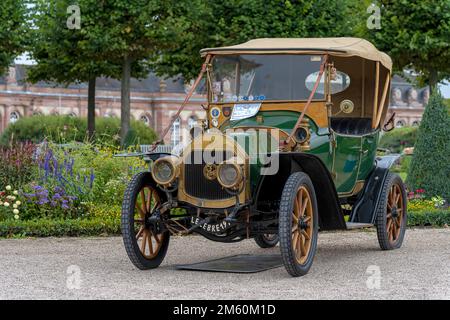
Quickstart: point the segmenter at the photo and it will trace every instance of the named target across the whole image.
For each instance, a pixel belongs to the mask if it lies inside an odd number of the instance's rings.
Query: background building
[[[7,126],[21,118],[41,114],[47,115],[52,114],[87,117],[87,84],[73,84],[66,87],[44,82],[40,82],[34,85],[25,82],[26,74],[26,65],[16,65],[9,69],[9,75],[0,78],[0,133],[4,130]],[[145,79],[141,80],[131,79],[132,90],[131,99],[131,115],[133,119],[142,121],[151,127],[159,134],[166,127],[184,99],[189,86],[184,85],[183,79],[162,79],[151,74]],[[409,82],[398,76],[393,77],[390,105],[388,116],[394,112],[396,113],[396,127],[418,125],[429,97],[429,88],[414,88]],[[97,79],[96,112],[96,117],[120,117],[120,81],[104,78]],[[206,117],[201,105],[205,103],[205,97],[198,94],[193,96],[188,105],[174,124],[171,136],[166,137],[166,141],[175,144],[181,139],[181,127],[191,127],[197,119]]]

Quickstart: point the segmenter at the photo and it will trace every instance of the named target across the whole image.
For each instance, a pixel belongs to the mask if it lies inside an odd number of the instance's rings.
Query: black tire
[[[378,241],[381,249],[384,250],[391,250],[400,248],[403,242],[407,224],[407,200],[406,191],[402,180],[397,174],[388,173],[385,182],[383,183],[380,201],[377,210],[376,224]],[[399,201],[392,200],[394,197],[394,189],[398,197]],[[393,209],[394,205],[395,203],[395,210]]]
[[[266,235],[267,234],[263,234],[261,235],[257,235],[254,239],[257,245],[262,248],[270,248],[274,247],[278,244],[279,240],[279,239],[278,235],[274,234]]]
[[[312,265],[317,248],[318,228],[318,215],[317,202],[314,187],[308,175],[302,172],[297,172],[290,175],[283,189],[280,203],[279,218],[279,227],[280,247],[282,259],[285,267],[287,271],[290,275],[295,277],[307,274]],[[296,252],[293,247],[293,242],[297,240],[301,242],[301,239],[295,239],[293,228],[300,230],[300,222],[296,225],[294,216],[295,208],[294,202],[296,201],[300,189],[305,190],[307,190],[310,200],[309,214],[311,218],[309,228],[305,232],[310,232],[310,239],[304,240],[303,244],[308,241],[308,250],[304,257],[304,262],[299,262]],[[301,219],[297,218],[298,222]]]
[[[157,188],[149,172],[142,172],[135,175],[131,180],[125,192],[122,207],[121,224],[121,228],[124,245],[129,258],[134,265],[139,269],[144,270],[158,267],[162,262],[167,252],[170,239],[170,233],[166,231],[165,233],[156,236],[160,241],[158,244],[158,249],[154,257],[150,258],[147,257],[143,254],[136,238],[137,234],[135,227],[135,216],[138,211],[135,207],[138,194],[145,188],[151,188],[158,193],[157,195],[162,202],[164,200],[163,195]],[[142,225],[147,233],[149,229]],[[149,241],[153,241],[151,235]],[[143,237],[143,241],[148,238]],[[144,244],[144,254],[146,249]],[[151,231],[150,234],[154,237]]]

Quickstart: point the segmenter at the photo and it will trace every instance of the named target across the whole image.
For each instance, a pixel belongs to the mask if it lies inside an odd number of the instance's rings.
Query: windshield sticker
[[[310,62],[320,62],[321,60],[321,56],[311,56],[310,60],[312,61]]]
[[[240,120],[248,118],[255,116],[258,112],[261,106],[261,103],[253,103],[251,104],[236,104],[234,105],[230,120],[233,121]]]

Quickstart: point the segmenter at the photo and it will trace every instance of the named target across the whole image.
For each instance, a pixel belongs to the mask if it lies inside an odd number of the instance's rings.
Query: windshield
[[[210,77],[212,95],[211,93],[212,102],[221,103],[260,101],[268,100],[273,101],[284,101],[307,100],[317,78],[310,75],[315,74],[320,68],[322,62],[323,56],[319,55],[228,55],[226,56],[215,56],[212,62],[212,71]],[[317,100],[324,99],[323,78],[313,99]]]

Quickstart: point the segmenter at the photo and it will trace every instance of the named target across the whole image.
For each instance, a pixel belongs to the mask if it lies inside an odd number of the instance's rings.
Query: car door
[[[330,143],[333,150],[332,173],[337,191],[340,197],[351,194],[353,190],[359,175],[359,170],[361,158],[363,136],[346,135],[337,133],[332,131],[330,135]]]

